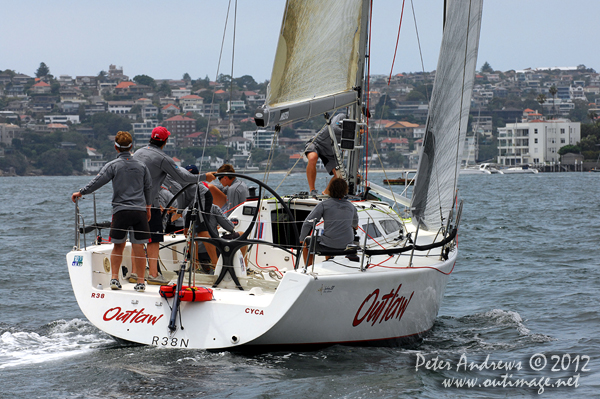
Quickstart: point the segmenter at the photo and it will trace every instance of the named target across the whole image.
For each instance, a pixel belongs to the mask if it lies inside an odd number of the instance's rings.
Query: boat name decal
[[[154,325],[164,315],[155,316],[144,312],[145,308],[125,311],[122,311],[121,307],[115,307],[108,310],[104,313],[103,320],[106,321],[112,321],[110,320],[120,321],[123,323],[129,322],[130,323],[145,323]]]
[[[245,313],[259,315],[264,315],[264,314],[263,310],[250,308],[246,308],[245,311]]]
[[[392,289],[389,293],[384,295],[379,299],[380,290],[376,289],[370,294],[365,299],[360,306],[356,314],[352,324],[355,327],[359,325],[366,319],[367,323],[371,322],[371,327],[377,323],[394,319],[401,320],[404,313],[414,294],[414,290],[408,299],[404,296],[397,296],[402,285],[401,283],[395,291]]]
[[[84,266],[83,265],[83,256],[77,255],[75,255],[72,263],[71,266],[78,267]]]

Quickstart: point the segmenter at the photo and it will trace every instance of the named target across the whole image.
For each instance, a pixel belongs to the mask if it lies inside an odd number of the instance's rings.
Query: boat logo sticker
[[[281,121],[289,119],[290,114],[289,113],[289,109],[283,109],[285,110],[281,110],[280,116],[279,120]]]
[[[264,316],[264,311],[260,309],[246,308],[245,311],[245,313],[249,314],[258,315]]]
[[[330,293],[332,292],[335,286],[324,286],[322,283],[321,287],[317,291],[321,293],[321,294],[325,294]]]
[[[83,266],[83,256],[77,255],[75,255],[73,261],[71,265],[76,267],[80,267]]]
[[[402,284],[400,284],[396,290],[392,289],[389,293],[384,295],[379,299],[380,290],[376,289],[364,299],[357,311],[352,324],[355,327],[361,324],[365,320],[373,326],[377,323],[387,322],[394,319],[400,321],[414,294],[414,290],[408,299],[404,296],[397,296]]]

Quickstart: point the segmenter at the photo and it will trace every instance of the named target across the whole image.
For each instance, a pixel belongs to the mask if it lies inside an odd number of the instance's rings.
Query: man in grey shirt
[[[183,185],[189,183],[195,183],[203,180],[210,181],[216,179],[212,173],[207,173],[204,175],[193,175],[186,170],[177,166],[171,158],[162,151],[170,134],[166,128],[160,126],[153,129],[149,145],[136,151],[133,157],[142,162],[148,167],[152,180],[152,212],[150,223],[151,238],[147,248],[147,252],[149,260],[149,270],[148,283],[158,285],[167,284],[168,282],[163,276],[158,273],[157,262],[160,248],[160,244],[163,240],[163,230],[161,214],[158,195],[160,188],[167,175],[170,175],[174,180]]]
[[[315,186],[317,172],[316,168],[319,157],[321,159],[329,175],[334,175],[334,177],[342,177],[337,168],[338,166],[331,138],[327,124],[310,140],[306,143],[305,150],[305,155],[308,161],[306,171],[309,188],[311,196],[316,196],[318,193]],[[341,140],[342,130],[341,124],[346,115],[342,113],[332,118],[331,123],[332,128],[338,142]],[[326,189],[324,194],[328,194]]]
[[[134,289],[141,292],[145,290],[144,280],[145,256],[143,245],[150,239],[148,222],[151,214],[150,210],[152,185],[149,169],[142,163],[133,158],[130,152],[133,140],[129,133],[120,131],[115,138],[115,148],[119,153],[116,159],[107,163],[100,171],[97,176],[83,188],[72,194],[72,201],[74,202],[83,195],[93,192],[112,180],[113,190],[113,215],[110,233],[110,240],[114,244],[110,259],[112,275],[110,285],[112,289],[121,289],[119,278],[119,271],[128,231],[132,248],[131,255],[132,268],[138,277]]]
[[[311,245],[310,237],[306,238],[313,226],[322,218],[324,222],[324,228],[323,235],[314,237],[316,240],[315,247],[316,251],[323,250],[327,250],[344,249],[353,242],[354,237],[354,233],[358,226],[358,214],[356,208],[351,202],[344,198],[348,191],[348,186],[345,180],[338,178],[333,178],[328,187],[330,198],[319,203],[306,218],[303,224],[300,235],[300,242],[304,245],[303,250],[304,259],[306,260],[308,255],[308,250]],[[312,254],[308,260],[307,265],[312,265],[313,260]]]
[[[248,186],[244,182],[237,178],[232,176],[219,176],[219,181],[223,187],[223,191],[227,196],[225,204],[222,209],[225,213],[229,212],[242,203],[245,202],[249,194]],[[235,173],[233,166],[229,164],[223,164],[217,171],[217,173],[227,172],[230,173]]]

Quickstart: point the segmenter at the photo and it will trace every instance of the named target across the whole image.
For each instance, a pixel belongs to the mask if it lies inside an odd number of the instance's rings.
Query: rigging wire
[[[419,50],[421,64],[422,68],[422,72],[425,72],[423,57],[422,50],[420,42],[418,27],[417,23],[416,14],[414,9],[414,5],[413,0],[411,0],[411,5],[413,16],[417,41]],[[430,99],[428,91],[427,85],[425,85],[426,97],[429,103]]]
[[[218,79],[224,46],[225,39],[226,35],[229,16],[231,5],[231,0],[229,0],[225,21],[221,45],[216,73],[215,81],[219,80]],[[199,169],[199,172],[201,172],[204,161],[204,157],[209,131],[210,123],[212,115],[212,108],[215,103],[215,92],[213,91],[211,102],[211,107],[207,124],[206,129],[203,147]]]
[[[233,76],[234,70],[235,46],[236,35],[237,13],[237,0],[235,0],[234,14],[233,19],[233,34],[231,70],[230,79],[230,88],[229,99],[230,97],[229,106],[229,116],[228,133],[229,137],[233,136],[235,132],[235,128],[233,128],[233,133],[231,130],[233,123],[233,84],[234,80]],[[228,161],[229,157],[229,146],[226,146],[226,156],[225,160]]]
[[[402,5],[401,14],[399,24],[397,39],[393,58],[389,77],[388,80],[388,86],[390,85],[392,73],[393,73],[393,69],[396,57],[399,40],[401,29],[403,17],[404,10],[405,0],[403,0]]]

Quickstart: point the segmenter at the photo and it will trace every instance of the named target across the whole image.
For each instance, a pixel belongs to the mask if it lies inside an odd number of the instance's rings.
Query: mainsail
[[[422,153],[419,164],[411,206],[413,221],[426,230],[436,230],[445,224],[453,204],[460,165],[460,159],[466,132],[477,57],[483,0],[450,0],[447,8],[442,42],[426,127]]]
[[[255,112],[255,122],[259,126],[282,124],[314,116],[356,103],[358,95],[354,88],[360,80],[363,50],[361,46],[366,35],[366,19],[361,17],[368,14],[368,0],[287,0],[269,88],[265,105]]]

